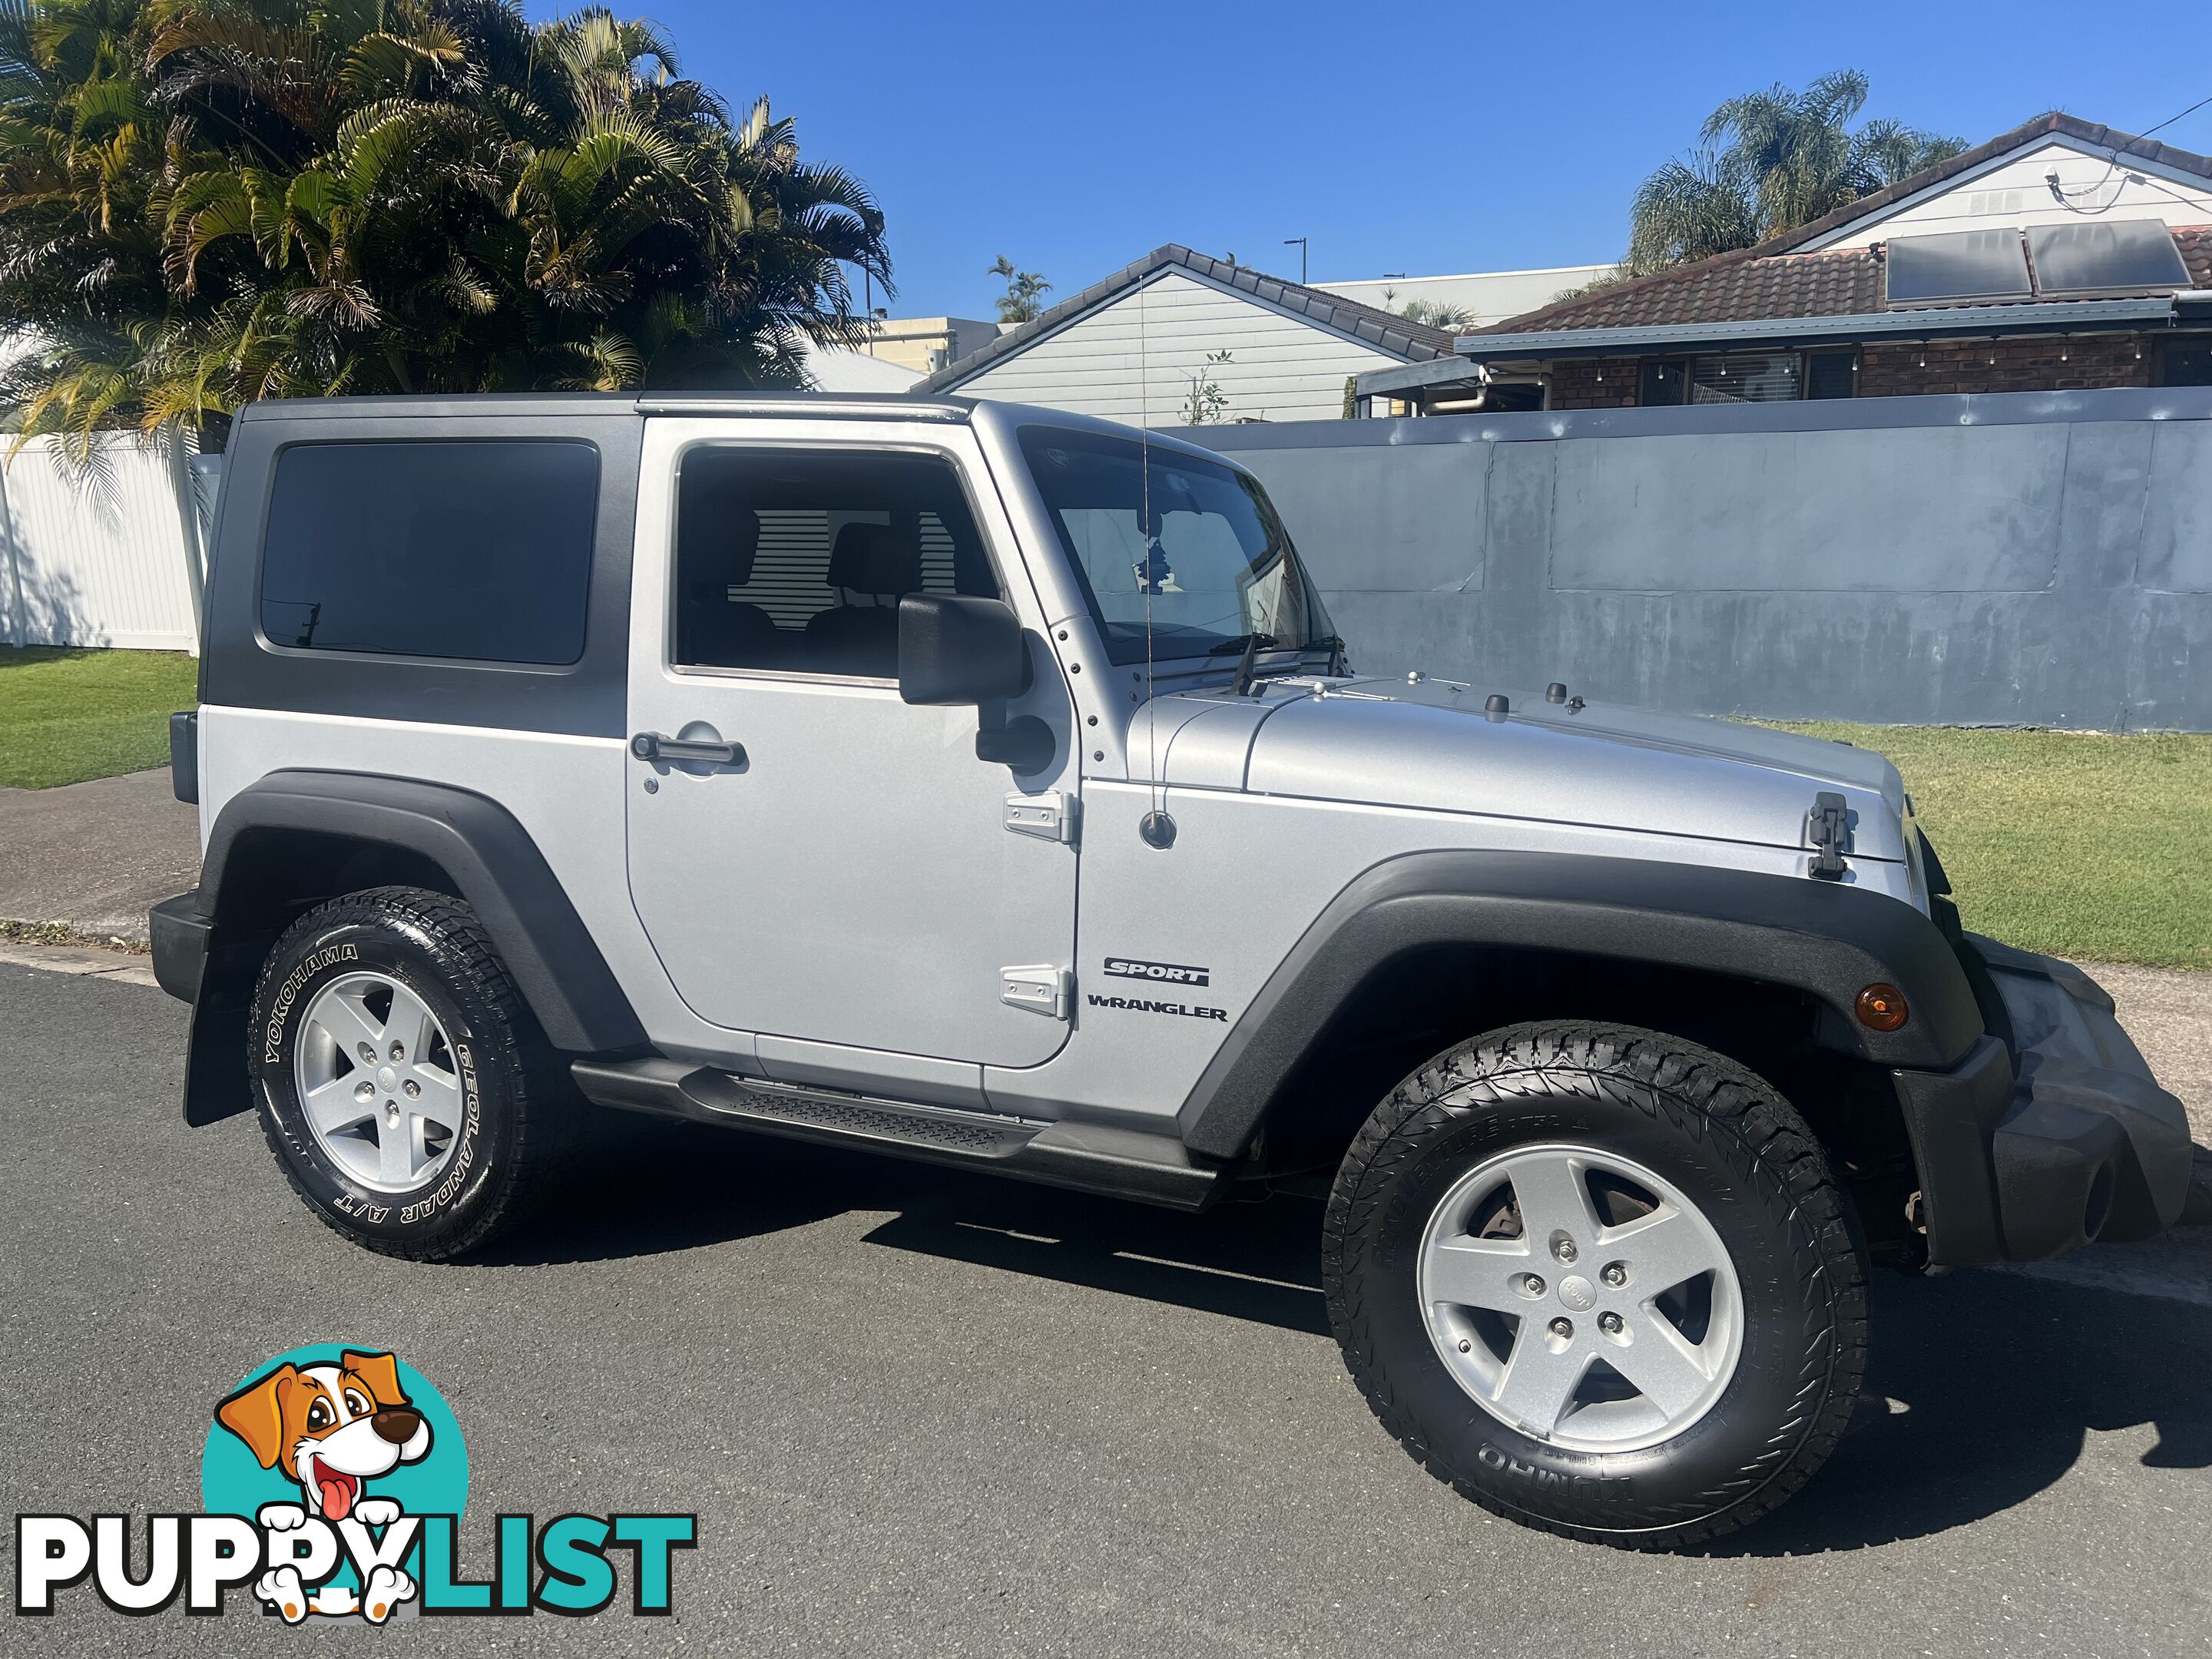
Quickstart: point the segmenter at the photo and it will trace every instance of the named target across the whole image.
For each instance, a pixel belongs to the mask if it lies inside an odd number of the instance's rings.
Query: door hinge
[[[1846,798],[1836,792],[1819,792],[1806,822],[1806,844],[1813,849],[1813,857],[1808,860],[1807,873],[1815,879],[1840,880],[1849,869],[1845,856],[1851,848],[1850,816]]]
[[[1061,1020],[1068,1019],[1073,995],[1073,971],[1055,964],[1006,967],[1001,969],[1001,1000],[1007,1005]]]
[[[1079,798],[1068,793],[1056,790],[1034,794],[1011,792],[1005,798],[1005,827],[1011,832],[1075,846],[1079,816]]]

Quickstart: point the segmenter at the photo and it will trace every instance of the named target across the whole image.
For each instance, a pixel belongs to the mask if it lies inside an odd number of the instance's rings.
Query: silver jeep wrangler
[[[236,422],[218,499],[198,711],[173,726],[177,790],[202,810],[203,880],[152,915],[161,981],[194,1006],[185,1112],[193,1123],[255,1109],[289,1181],[337,1232],[374,1250],[428,1259],[471,1250],[548,1190],[601,1105],[893,1153],[1189,1209],[1270,1188],[1319,1197],[1326,1300],[1348,1366],[1385,1426],[1427,1468],[1489,1510],[1579,1537],[1650,1548],[1692,1544],[1757,1518],[1803,1484],[1843,1433],[1863,1377],[1869,1261],[1920,1269],[2038,1258],[2170,1226],[2185,1201],[2190,1137],[2094,983],[2072,967],[1966,933],[1893,766],[1850,745],[1584,702],[1568,681],[1526,691],[1395,672],[1357,675],[1263,490],[1236,465],[1183,441],[1040,409],[906,398],[567,396],[261,403]]]

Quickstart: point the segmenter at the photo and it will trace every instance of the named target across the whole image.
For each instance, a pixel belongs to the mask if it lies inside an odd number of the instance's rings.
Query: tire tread
[[[466,1255],[527,1218],[558,1187],[578,1151],[582,1124],[566,1080],[515,981],[471,906],[450,895],[415,886],[388,886],[357,890],[323,902],[299,916],[264,959],[252,1006],[260,1011],[272,975],[301,943],[346,926],[380,927],[411,936],[449,976],[464,977],[494,1015],[495,1029],[479,1035],[508,1070],[514,1122],[513,1148],[477,1212],[462,1227],[418,1242],[369,1233],[337,1216],[306,1187],[269,1109],[258,1112],[265,1138],[289,1184],[309,1210],[348,1242],[381,1255],[424,1261],[446,1261]]]
[[[1801,1116],[1765,1081],[1737,1062],[1693,1044],[1642,1028],[1582,1021],[1547,1021],[1508,1027],[1463,1042],[1428,1062],[1394,1090],[1364,1123],[1338,1169],[1324,1222],[1322,1273],[1328,1310],[1351,1373],[1377,1418],[1416,1461],[1470,1501],[1495,1514],[1556,1534],[1637,1549],[1668,1550],[1699,1546],[1757,1520],[1793,1496],[1830,1456],[1849,1425],[1863,1376],[1867,1354],[1866,1265],[1820,1146]],[[1736,1162],[1784,1206],[1789,1235],[1798,1255],[1807,1325],[1800,1384],[1788,1416],[1734,1478],[1702,1493],[1693,1510],[1651,1516],[1651,1526],[1632,1532],[1510,1506],[1447,1463],[1401,1406],[1374,1351],[1360,1304],[1363,1257],[1395,1178],[1438,1132],[1492,1103],[1565,1091],[1668,1119],[1698,1138],[1721,1137],[1745,1155]]]

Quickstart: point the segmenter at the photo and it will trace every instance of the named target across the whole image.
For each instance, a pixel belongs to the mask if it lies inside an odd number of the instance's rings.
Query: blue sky
[[[999,252],[1047,276],[1064,298],[1158,244],[1175,240],[1295,278],[1299,252],[1282,239],[1307,235],[1314,280],[1569,264],[1618,257],[1634,186],[1661,159],[1692,143],[1699,121],[1722,98],[1778,80],[1795,84],[1847,64],[1872,77],[1869,112],[1981,141],[2050,107],[2140,133],[2212,91],[2212,15],[2191,3],[2124,15],[2077,4],[1600,5],[1308,4],[1304,0],[934,4],[843,0],[814,8],[739,8],[718,0],[611,0],[617,13],[653,16],[674,35],[685,70],[741,104],[763,91],[797,123],[807,154],[848,166],[884,206],[899,290],[892,313],[988,316],[1000,285],[984,272]],[[2212,106],[2159,136],[2212,154]]]

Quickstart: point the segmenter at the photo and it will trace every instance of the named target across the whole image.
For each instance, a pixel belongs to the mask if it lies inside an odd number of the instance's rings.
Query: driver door
[[[1074,847],[1013,827],[1010,803],[1078,790],[1068,702],[981,457],[966,429],[921,422],[669,418],[648,420],[641,480],[629,684],[630,729],[662,744],[668,757],[628,762],[629,879],[635,910],[684,1002],[704,1020],[736,1031],[1008,1067],[1042,1063],[1066,1041],[1069,998],[1038,1000],[1041,973],[1072,969],[1076,887]],[[1033,688],[1017,708],[1042,718],[1056,736],[1053,763],[1018,788],[1006,766],[976,758],[977,708],[908,706],[897,690],[896,601],[911,592],[981,593],[1012,602],[1030,635]]]

